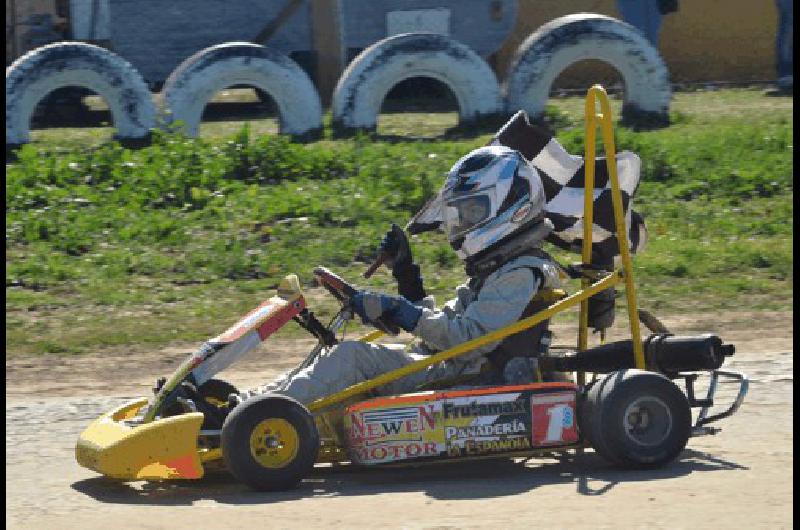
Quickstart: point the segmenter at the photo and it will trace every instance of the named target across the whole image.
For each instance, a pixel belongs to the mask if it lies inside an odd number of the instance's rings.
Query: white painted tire
[[[57,89],[72,86],[87,88],[102,97],[108,105],[116,130],[116,139],[134,139],[146,137],[154,125],[156,113],[151,94],[138,71],[123,58],[103,48],[90,44],[75,42],[59,42],[37,48],[23,55],[6,68],[6,143],[15,145],[28,142],[31,117],[38,103],[47,95]]]
[[[662,120],[667,118],[671,96],[671,89],[667,67],[656,49],[633,26],[608,16],[589,13],[578,13],[558,18],[542,26],[520,45],[510,66],[504,89],[509,112],[525,109],[531,117],[536,118],[543,114],[552,84],[559,74],[574,62],[590,59],[601,60],[615,67],[622,76],[625,87],[623,115],[645,115]]]
[[[467,46],[445,36],[431,33],[408,33],[390,37],[377,42],[364,50],[353,60],[340,77],[334,92],[332,102],[334,126],[344,129],[375,129],[382,102],[390,89],[403,80],[414,77],[432,78],[445,84],[454,94],[458,102],[461,124],[485,115],[492,115],[502,111],[502,98],[496,76],[487,63]]]
[[[183,121],[187,135],[196,136],[204,108],[217,92],[234,85],[252,86],[269,94],[275,102],[278,109],[281,133],[297,136],[306,136],[318,133],[322,126],[322,109],[318,94],[308,75],[288,56],[260,45],[243,42],[229,42],[203,49],[185,60],[172,72],[165,82],[163,92],[168,122]]]

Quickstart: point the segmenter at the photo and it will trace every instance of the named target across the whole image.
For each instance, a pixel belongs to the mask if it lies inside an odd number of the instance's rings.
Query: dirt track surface
[[[192,347],[177,347],[147,355],[114,354],[65,358],[11,359],[6,362],[6,522],[8,528],[193,528],[315,528],[319,527],[462,528],[792,528],[793,392],[792,314],[784,313],[730,313],[714,321],[701,314],[662,319],[677,334],[713,331],[737,346],[737,354],[725,367],[746,372],[751,378],[750,392],[740,412],[720,423],[724,430],[715,436],[694,438],[678,460],[660,471],[615,471],[591,451],[565,460],[541,459],[525,462],[506,459],[402,470],[317,469],[296,491],[275,494],[251,492],[222,471],[196,482],[116,483],[76,465],[73,450],[77,435],[94,417],[127,398],[145,395],[155,378],[170,371]],[[246,389],[293,365],[312,343],[308,341],[268,344],[223,376]],[[719,396],[732,396],[734,388],[723,384]],[[557,340],[572,336],[556,328]]]

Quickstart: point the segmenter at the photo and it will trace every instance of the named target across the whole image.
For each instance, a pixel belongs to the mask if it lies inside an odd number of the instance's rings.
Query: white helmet
[[[473,257],[505,239],[509,236],[544,219],[545,197],[543,186],[537,171],[516,151],[504,146],[487,146],[472,151],[454,164],[449,173],[441,194],[443,228],[453,248],[462,260]]]

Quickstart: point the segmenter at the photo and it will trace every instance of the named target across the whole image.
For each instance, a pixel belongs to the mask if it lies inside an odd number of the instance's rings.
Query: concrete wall
[[[148,82],[163,81],[178,64],[199,50],[212,45],[232,41],[252,41],[283,9],[292,0],[111,0],[110,24],[111,28],[111,49],[131,62]],[[303,4],[294,13],[265,44],[287,54],[292,50],[312,50],[312,37],[310,19],[310,0],[304,0]]]
[[[665,18],[660,48],[672,74],[673,82],[700,81],[730,81],[773,80],[776,74],[775,49],[777,26],[777,11],[774,0],[683,0],[680,11]]]
[[[773,0],[681,0],[679,11],[663,18],[659,50],[669,69],[671,82],[676,83],[771,81],[775,79],[775,41],[777,26],[777,11]],[[620,18],[615,0],[521,0],[502,6],[506,13],[512,9],[517,16],[510,34],[494,54],[489,44],[506,30],[501,24],[492,23],[488,11],[492,2],[466,2],[451,14],[451,21],[455,16],[462,17],[468,10],[470,27],[463,26],[450,33],[486,56],[502,81],[506,78],[508,66],[518,46],[540,26],[560,16],[581,12],[593,12]],[[415,0],[362,2],[355,0],[326,0],[339,3],[351,17],[345,22],[344,55],[348,46],[364,45],[370,39],[385,38],[387,29],[381,17],[371,11],[378,9],[393,10],[441,6],[452,7],[453,2]],[[620,82],[621,78],[613,68],[597,61],[585,61],[567,68],[556,81],[554,88],[584,88],[598,82],[608,86]],[[332,62],[320,62],[320,68],[327,71],[326,79],[320,79],[318,85],[323,100],[327,101],[332,90],[340,67]],[[472,36],[481,45],[465,39],[464,35]],[[371,18],[365,19],[362,12],[372,13]]]
[[[429,31],[445,34],[467,45],[480,55],[487,56],[498,50],[509,35],[517,17],[517,0],[461,0],[457,1],[415,0],[340,0],[342,23],[342,42],[345,50],[362,49],[388,36],[409,31]],[[413,16],[416,11],[420,17]]]
[[[562,15],[579,12],[594,12],[619,17],[615,0],[304,0],[266,44],[286,53],[301,52],[294,56],[316,81],[323,101],[328,102],[339,75],[352,54],[391,33],[391,24],[399,28],[414,24],[414,12],[437,12],[430,22],[419,18],[416,22],[445,28],[447,33],[487,58],[503,81],[514,52],[524,39],[544,23]],[[95,38],[110,36],[109,47],[134,64],[148,81],[161,81],[184,59],[204,47],[232,40],[253,40],[292,0],[101,0],[99,22],[91,29],[85,19],[73,24],[78,36],[100,32]],[[688,82],[774,80],[775,76],[775,39],[777,16],[774,0],[681,0],[679,12],[664,17],[660,47],[674,83]],[[37,25],[31,14],[52,13],[48,26],[67,23],[54,13],[55,0],[6,0],[7,63],[31,47],[65,37]],[[619,79],[615,71],[602,64],[587,62],[570,67],[556,80],[555,88],[582,88],[596,82],[611,84]],[[89,0],[70,0],[75,16],[95,4]]]
[[[775,76],[775,40],[778,14],[773,0],[681,0],[679,11],[663,18],[659,49],[668,66],[672,83],[690,82],[774,80]],[[520,0],[517,22],[511,35],[496,56],[497,70],[501,78],[505,78],[508,65],[517,47],[541,25],[557,17],[578,12],[595,12],[619,18],[615,0],[580,1],[576,0]],[[608,84],[619,78],[611,68],[601,64],[588,62],[570,67],[558,79],[555,86],[559,88],[575,88],[587,86],[598,81]]]

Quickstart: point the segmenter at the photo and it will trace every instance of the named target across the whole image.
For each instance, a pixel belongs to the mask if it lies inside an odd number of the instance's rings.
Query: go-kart
[[[351,300],[358,288],[322,266],[314,269],[315,280],[340,302],[341,308],[326,326],[309,310],[297,276],[288,274],[280,284],[278,292],[217,337],[208,340],[168,377],[158,380],[152,396],[131,401],[101,416],[87,427],[77,441],[76,458],[81,465],[112,478],[124,480],[200,479],[208,466],[222,464],[239,480],[258,490],[280,490],[294,487],[319,463],[350,463],[360,465],[402,465],[484,458],[530,456],[590,448],[614,465],[629,468],[658,467],[675,460],[692,436],[717,433],[718,428],[708,425],[736,412],[749,388],[746,375],[719,368],[735,349],[714,335],[674,336],[650,313],[638,310],[621,200],[614,200],[621,264],[618,270],[604,270],[591,267],[591,236],[584,238],[583,263],[565,268],[583,287],[571,295],[559,290],[542,290],[536,295],[543,309],[508,326],[305,405],[275,392],[242,399],[235,387],[214,377],[292,320],[316,337],[319,342],[294,371],[310,366],[320,354],[337,345],[337,333],[353,315]],[[444,382],[414,393],[376,397],[373,390],[394,380],[536,326],[546,328],[552,315],[580,304],[577,348],[567,353],[544,347],[538,355],[539,372],[528,381],[487,385]],[[620,283],[625,285],[631,339],[588,347],[588,299]],[[600,87],[591,88],[587,105],[587,122],[601,121],[608,160],[614,160],[608,101]],[[720,379],[732,379],[740,384],[736,398],[722,413],[710,414]],[[360,339],[368,342],[400,330],[380,318],[374,323],[377,330]],[[695,396],[695,382],[704,373],[710,377],[705,398]],[[620,195],[613,164],[607,165],[615,195]],[[593,190],[593,178],[587,162],[586,189]],[[640,321],[652,332],[644,341],[640,335]],[[587,144],[594,144],[594,127],[587,129]],[[547,377],[543,374],[576,374],[576,378]],[[591,201],[586,201],[585,218],[591,220]],[[603,114],[593,112],[598,97]],[[586,160],[594,161],[593,147]],[[692,408],[700,409],[693,421]],[[587,383],[586,372],[595,376]],[[684,382],[684,391],[674,381]]]

